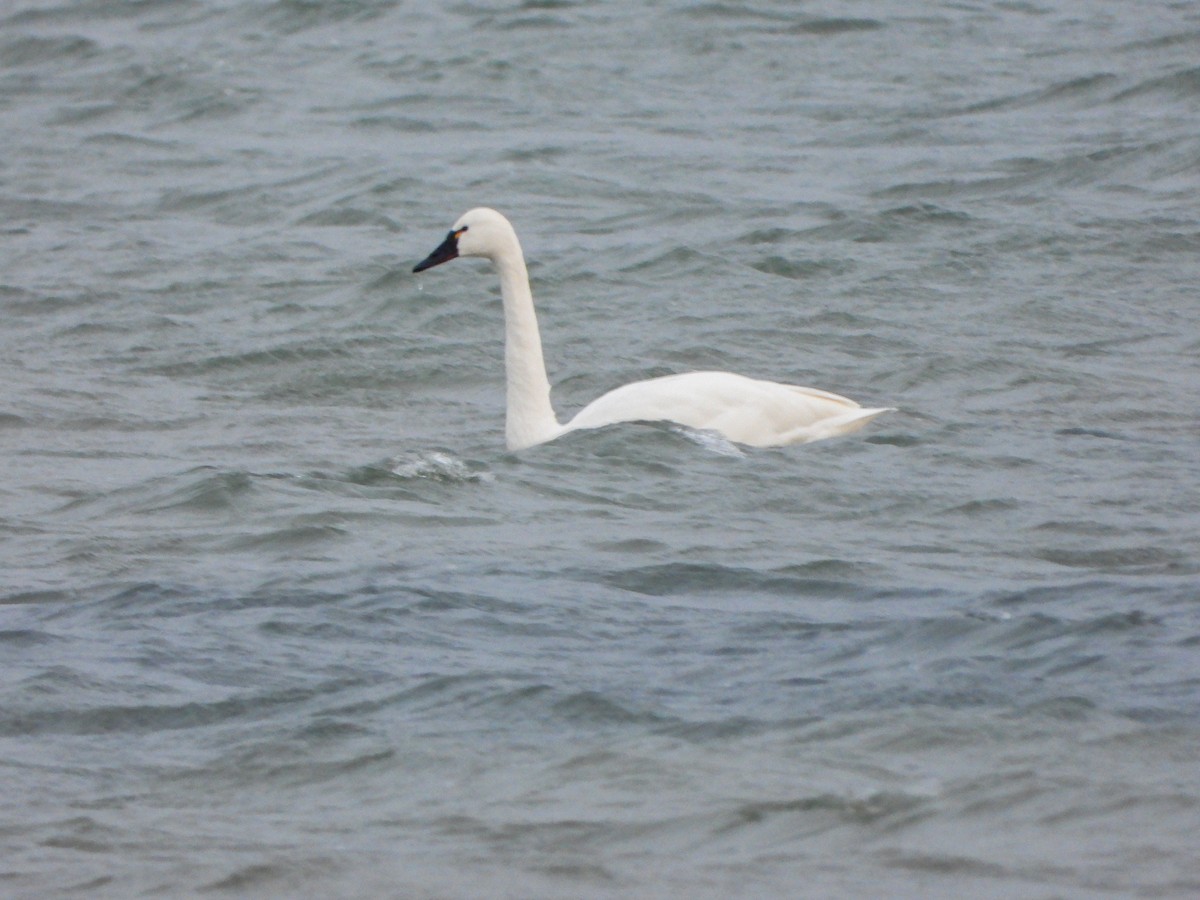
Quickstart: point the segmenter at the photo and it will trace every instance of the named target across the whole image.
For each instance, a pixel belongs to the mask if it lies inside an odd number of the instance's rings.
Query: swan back
[[[731,372],[687,372],[633,383],[611,391],[586,406],[564,427],[568,430],[599,427],[627,421],[671,421],[694,429],[716,431],[735,443],[763,447],[802,443],[856,430],[887,409],[863,409],[855,401],[822,390],[753,379]]]

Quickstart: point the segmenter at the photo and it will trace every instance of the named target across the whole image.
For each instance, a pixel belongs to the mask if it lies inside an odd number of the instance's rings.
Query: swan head
[[[441,244],[412,270],[420,272],[459,257],[483,257],[495,261],[502,252],[516,243],[516,236],[511,224],[502,214],[490,208],[481,207],[470,210],[460,217]]]

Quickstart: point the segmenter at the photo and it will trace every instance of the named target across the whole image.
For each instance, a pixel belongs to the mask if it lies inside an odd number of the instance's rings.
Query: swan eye
[[[456,241],[463,233],[469,230],[469,226],[464,225],[453,232],[453,235]]]

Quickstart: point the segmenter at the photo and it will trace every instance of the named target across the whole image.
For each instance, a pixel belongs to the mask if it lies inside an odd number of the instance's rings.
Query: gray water
[[[1192,897],[1200,890],[1200,8],[1189,2],[499,2],[164,0],[9,0],[0,14],[0,549],[0,895],[7,897]],[[501,317],[495,273],[476,260],[410,274],[465,209],[483,203],[511,216],[528,252],[556,406],[565,416],[610,387],[652,375],[710,367],[819,387],[895,411],[851,438],[749,452],[659,425],[613,426],[514,454],[504,451]]]

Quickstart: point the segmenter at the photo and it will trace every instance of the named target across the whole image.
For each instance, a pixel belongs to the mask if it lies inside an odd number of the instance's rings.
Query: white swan
[[[550,441],[572,430],[596,428],[620,422],[670,421],[691,428],[717,431],[732,442],[758,447],[804,443],[855,431],[890,408],[864,409],[850,399],[815,389],[759,380],[724,372],[695,372],[665,376],[629,384],[601,396],[581,410],[570,422],[561,425],[553,412],[537,322],[523,253],[511,223],[494,209],[476,208],[460,217],[442,244],[412,270],[420,272],[463,255],[491,259],[500,275],[506,332],[505,361],[507,385],[506,441],[511,451]]]

